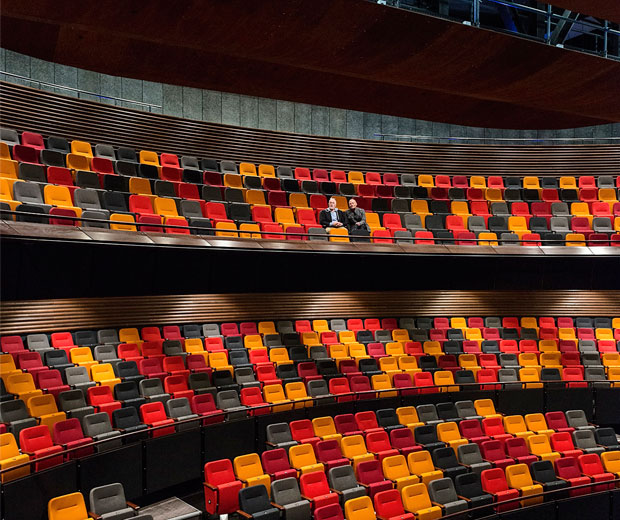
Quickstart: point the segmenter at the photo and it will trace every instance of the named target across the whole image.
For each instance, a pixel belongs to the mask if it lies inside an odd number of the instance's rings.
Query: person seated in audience
[[[349,207],[345,214],[347,223],[347,228],[350,235],[354,235],[356,237],[369,237],[370,231],[366,221],[366,217],[365,210],[357,206],[357,201],[353,198],[351,198],[348,203]],[[351,241],[369,241],[365,238],[352,238]]]
[[[346,223],[346,217],[344,213],[336,207],[336,201],[333,197],[328,200],[328,207],[320,212],[319,218],[319,222],[322,227],[327,228],[338,228],[345,227]]]

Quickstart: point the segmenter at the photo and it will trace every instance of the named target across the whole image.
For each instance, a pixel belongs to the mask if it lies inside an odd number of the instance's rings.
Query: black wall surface
[[[620,289],[620,256],[579,255],[575,256],[520,255],[395,254],[347,252],[266,250],[219,248],[198,248],[32,239],[3,236],[0,242],[2,256],[1,269],[1,296],[3,300],[208,293],[363,290],[367,291],[449,289],[557,290],[564,289],[605,290]]]

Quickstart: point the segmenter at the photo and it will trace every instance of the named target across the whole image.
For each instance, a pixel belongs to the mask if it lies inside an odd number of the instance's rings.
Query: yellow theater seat
[[[53,431],[53,426],[58,422],[66,420],[66,416],[65,412],[59,412],[53,394],[43,394],[29,398],[26,403],[30,415],[38,419],[39,424],[47,426],[51,435]]]
[[[507,467],[505,471],[508,485],[512,488],[518,489],[522,497],[541,494],[543,493],[543,486],[539,484],[534,484],[531,477],[528,466],[525,464],[516,464]],[[538,504],[543,502],[543,496],[537,496],[539,497],[521,500],[521,505],[525,507],[526,506]]]
[[[243,162],[239,164],[239,174],[243,176],[256,176],[257,172],[255,164],[251,163]]]
[[[429,188],[434,187],[434,179],[432,175],[424,174],[422,174],[418,176],[418,186]]]
[[[359,463],[376,459],[372,453],[368,453],[363,436],[359,435],[351,435],[341,438],[341,450],[344,456],[350,460],[354,467],[356,470]]]
[[[402,492],[402,498],[404,509],[409,512],[415,515],[416,520],[435,520],[442,517],[442,508],[438,505],[432,505],[426,485],[422,483],[418,483],[404,488]]]
[[[67,168],[77,171],[90,171],[90,158],[86,156],[71,153],[66,156],[66,162]]]
[[[265,402],[272,404],[273,412],[286,411],[291,410],[294,406],[286,396],[283,388],[281,384],[272,384],[263,386],[263,395]]]
[[[343,227],[339,228],[328,228],[329,238],[329,242],[349,242],[348,231],[346,228]]]
[[[285,391],[287,399],[293,402],[294,408],[298,409],[306,407],[312,407],[313,405],[312,399],[310,399],[307,393],[306,388],[303,382],[293,382],[285,384]]]
[[[230,222],[220,221],[215,224],[215,236],[220,237],[238,237],[237,227],[234,222]]]
[[[260,177],[274,177],[276,176],[274,167],[273,165],[265,164],[260,164],[258,169],[258,173]]]
[[[139,162],[143,164],[147,164],[159,167],[160,165],[159,158],[156,152],[145,150],[141,150],[139,153]]]
[[[247,487],[259,485],[264,485],[266,488],[268,493],[270,493],[270,489],[271,479],[269,475],[265,474],[258,453],[245,454],[234,458],[233,463],[234,471],[237,478],[239,480]]]
[[[116,376],[113,369],[112,365],[109,363],[103,363],[99,364],[90,366],[91,379],[99,384],[108,386],[113,393],[114,386],[122,381]]]
[[[419,451],[408,453],[407,459],[410,473],[419,476],[424,485],[428,485],[432,481],[438,479],[443,478],[443,471],[436,469],[433,463],[430,452],[426,450]]]
[[[48,520],[87,520],[89,517],[86,507],[83,495],[78,492],[73,493],[53,498],[48,503]]]
[[[85,141],[73,140],[71,143],[71,153],[84,156],[92,159],[93,155],[91,144]]]
[[[35,386],[32,374],[19,372],[8,375],[4,379],[7,391],[18,396],[18,398],[26,402],[32,397],[42,395],[42,391]]]
[[[400,424],[407,426],[413,432],[416,427],[424,425],[424,423],[420,421],[418,416],[417,411],[414,406],[407,406],[403,407],[400,407],[396,409],[397,416]]]
[[[394,485],[399,492],[402,492],[403,488],[409,485],[415,484],[420,482],[419,476],[410,474],[405,456],[401,455],[396,455],[383,458],[382,463],[382,467],[383,473],[386,479],[391,480]]]
[[[300,475],[318,471],[324,472],[324,464],[317,462],[313,447],[310,443],[294,445],[289,448],[289,460],[292,468],[296,469]]]
[[[153,204],[155,212],[165,217],[179,217],[176,204],[174,200],[169,198],[155,197]]]
[[[44,188],[44,195],[45,203],[50,205],[73,210],[79,218],[80,217],[83,209],[74,206],[69,189],[65,186],[60,186],[48,184]]]
[[[364,184],[365,182],[364,176],[362,172],[360,171],[349,171],[348,174],[348,182],[352,184]]]
[[[0,482],[5,483],[25,476],[30,473],[30,467],[27,463],[31,460],[27,454],[21,454],[19,450],[15,439],[12,433],[4,433],[0,435],[0,470],[2,470],[1,478]],[[12,468],[23,464],[27,464],[23,466],[10,471],[6,471]]]
[[[110,220],[114,222],[110,224],[110,230],[138,231],[135,224],[135,220],[132,215],[124,214],[118,214],[114,213],[110,215]]]
[[[461,436],[459,429],[456,423],[451,421],[449,422],[439,423],[437,426],[437,433],[438,439],[453,448],[456,455],[458,446],[460,446],[468,443],[469,441]]]

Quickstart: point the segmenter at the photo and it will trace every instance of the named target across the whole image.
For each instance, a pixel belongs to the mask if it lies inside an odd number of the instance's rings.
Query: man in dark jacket
[[[345,227],[346,223],[346,218],[344,213],[336,207],[336,201],[333,197],[329,198],[328,207],[320,212],[319,217],[319,222],[321,226],[328,229],[331,228],[338,228]]]

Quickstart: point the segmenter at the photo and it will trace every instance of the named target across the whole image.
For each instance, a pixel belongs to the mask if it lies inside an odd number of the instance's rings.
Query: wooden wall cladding
[[[435,144],[424,144],[322,137],[246,128],[189,120],[82,100],[0,81],[0,123],[6,127],[107,144],[203,157],[290,166],[419,174],[423,173],[457,175],[526,175],[549,176],[572,175],[617,175],[620,171],[620,145],[577,145],[531,146]]]
[[[575,291],[419,291],[397,292],[329,292],[313,293],[176,295],[148,297],[69,299],[3,302],[1,313],[0,335],[101,328],[232,321],[366,317],[434,316],[601,316],[620,317],[620,291]]]

